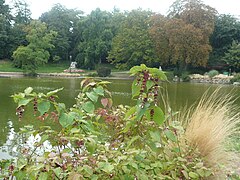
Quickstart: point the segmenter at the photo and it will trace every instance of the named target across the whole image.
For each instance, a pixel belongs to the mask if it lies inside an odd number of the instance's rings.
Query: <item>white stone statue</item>
[[[71,62],[70,67],[70,69],[75,69],[77,64],[77,62]]]

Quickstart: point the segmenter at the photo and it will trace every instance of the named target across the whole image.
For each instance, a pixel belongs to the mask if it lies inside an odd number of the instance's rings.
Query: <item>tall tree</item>
[[[233,71],[236,71],[240,69],[240,43],[236,42],[238,41],[233,41],[231,46],[225,54],[223,58],[223,61],[225,61]]]
[[[0,0],[0,59],[9,58],[10,58],[11,54],[11,45],[9,41],[9,37],[11,29],[11,22],[13,19],[13,17],[12,17],[9,5],[5,4],[5,0]]]
[[[96,64],[103,63],[101,62],[106,62],[106,57],[108,56],[108,52],[111,48],[111,44],[113,36],[111,20],[112,16],[111,13],[105,11],[101,11],[98,7],[97,9],[93,11],[87,16],[80,21],[78,25],[78,36],[79,40],[78,47],[78,54],[76,58],[77,61],[79,66],[85,68],[94,69]]]
[[[21,45],[27,45],[26,34],[27,36],[26,28],[30,23],[32,19],[31,18],[31,12],[27,3],[23,0],[15,0],[14,2],[14,6],[13,10],[14,14],[13,18],[13,22],[10,35],[9,36],[9,41],[11,45],[11,54]]]
[[[217,64],[215,63],[221,64],[225,62],[220,61],[224,58],[223,57],[228,50],[232,45],[233,40],[234,41],[236,41],[240,42],[240,21],[236,18],[231,15],[220,14],[222,15],[218,15],[215,21],[215,26],[214,31],[210,39],[211,45],[213,49],[213,51],[211,54],[211,59],[210,64]]]
[[[26,38],[28,42],[28,46],[19,46],[16,51],[15,50],[13,54],[14,62],[15,66],[19,67],[23,69],[31,74],[35,74],[35,72],[39,65],[43,64],[47,62],[50,56],[48,49],[50,49],[54,47],[52,43],[51,42],[53,39],[57,34],[55,31],[47,32],[47,28],[46,24],[39,21],[32,21],[29,26]]]
[[[120,24],[120,28],[117,34],[113,39],[112,49],[109,54],[108,59],[111,63],[115,64],[118,68],[127,69],[135,65],[140,65],[138,64],[144,63],[151,66],[155,63],[157,58],[155,53],[154,46],[149,33],[149,20],[152,15],[152,12],[139,9],[126,13],[124,21]]]
[[[52,30],[58,33],[56,38],[54,39],[53,43],[55,47],[55,48],[50,51],[52,60],[53,60],[57,57],[58,57],[63,60],[69,60],[69,58],[76,45],[75,35],[76,36],[75,32],[77,24],[80,19],[83,12],[78,10],[71,9],[67,9],[67,8],[60,4],[55,4],[57,5],[53,6],[51,10],[42,14],[40,18],[41,21],[46,23],[50,32]]]
[[[211,51],[211,47],[209,43],[209,38],[213,31],[214,27],[214,19],[216,14],[216,10],[204,4],[199,0],[176,0],[170,8],[168,17],[164,17],[160,15],[155,15],[152,19],[152,23],[153,25],[150,32],[151,32],[159,57],[162,61],[162,63],[170,63],[184,66],[185,69],[188,65],[195,66],[206,66],[209,58],[209,54]]]

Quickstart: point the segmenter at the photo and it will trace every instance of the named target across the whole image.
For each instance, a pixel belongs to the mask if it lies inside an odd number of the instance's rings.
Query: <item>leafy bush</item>
[[[27,105],[33,108],[34,113],[41,121],[51,120],[61,125],[61,131],[56,131],[48,126],[41,127],[37,130],[30,126],[23,127],[14,140],[19,143],[13,149],[20,150],[15,161],[1,161],[0,165],[2,173],[1,178],[11,178],[22,179],[27,176],[30,179],[46,179],[50,178],[57,179],[170,179],[203,179],[213,175],[214,166],[208,164],[200,149],[198,149],[190,138],[186,140],[186,133],[190,132],[170,111],[166,115],[159,106],[158,97],[161,81],[166,80],[166,77],[164,73],[155,68],[148,68],[144,65],[133,67],[129,72],[136,77],[132,85],[132,98],[136,100],[136,105],[131,107],[122,105],[114,106],[111,97],[111,93],[106,89],[109,82],[103,81],[96,81],[92,79],[86,79],[81,82],[81,91],[76,99],[76,104],[69,109],[62,103],[57,102],[57,94],[61,89],[54,90],[45,94],[34,92],[32,88],[28,88],[22,93],[13,95],[14,100],[18,105],[16,110],[20,121],[22,119]],[[35,141],[29,146],[30,137]],[[185,115],[184,119],[188,119]]]
[[[238,73],[234,75],[234,77],[229,81],[232,83],[236,82],[240,82],[240,74]]]
[[[185,82],[189,82],[191,79],[188,73],[186,72],[182,74],[181,77],[184,83]]]
[[[100,67],[97,69],[97,73],[99,77],[105,77],[110,76],[111,72],[111,68],[107,67]]]
[[[219,74],[220,73],[216,70],[211,70],[208,72],[208,76],[211,78]]]

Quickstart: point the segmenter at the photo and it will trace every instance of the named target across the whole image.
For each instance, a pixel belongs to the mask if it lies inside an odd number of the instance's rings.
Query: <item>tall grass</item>
[[[189,144],[191,148],[197,148],[206,164],[212,167],[214,167],[220,163],[226,163],[229,158],[229,153],[226,153],[225,148],[225,144],[229,138],[229,137],[238,132],[237,124],[240,122],[240,113],[236,110],[236,106],[234,104],[234,98],[228,94],[222,95],[219,88],[209,95],[209,91],[204,94],[197,106],[191,108],[181,113],[179,120],[184,123],[185,129],[185,137]]]

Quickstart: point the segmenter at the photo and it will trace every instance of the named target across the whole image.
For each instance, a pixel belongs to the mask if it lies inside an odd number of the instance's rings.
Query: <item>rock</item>
[[[234,77],[232,76],[230,76],[222,74],[217,75],[211,78],[207,75],[193,74],[191,75],[190,76],[191,79],[190,82],[205,83],[221,84],[230,84],[230,80]]]
[[[240,86],[240,82],[234,82],[233,85],[235,85]]]

